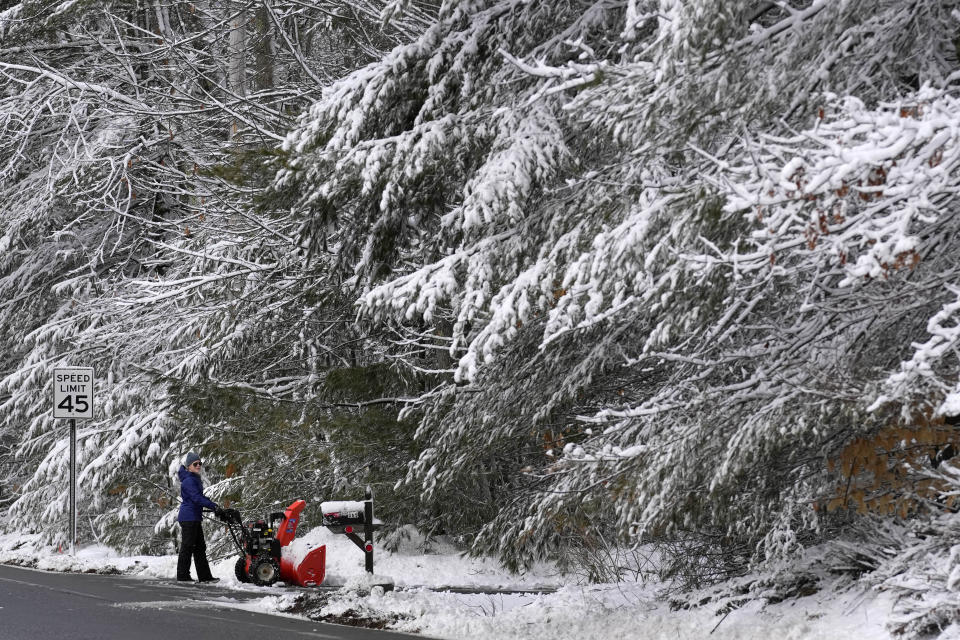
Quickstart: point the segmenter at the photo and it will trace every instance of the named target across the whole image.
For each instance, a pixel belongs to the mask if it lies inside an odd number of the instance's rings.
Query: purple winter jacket
[[[177,472],[181,485],[181,493],[182,503],[179,510],[178,522],[202,521],[201,515],[204,507],[210,510],[215,510],[218,506],[203,494],[203,485],[199,474],[190,472],[182,464]]]

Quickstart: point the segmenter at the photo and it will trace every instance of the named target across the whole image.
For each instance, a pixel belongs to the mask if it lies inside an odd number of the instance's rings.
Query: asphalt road
[[[418,636],[314,622],[308,620],[241,610],[230,606],[263,596],[212,585],[181,585],[174,582],[154,581],[127,576],[52,573],[0,565],[0,640],[110,640],[114,639],[173,640],[179,638],[241,640],[287,639],[380,640],[424,639]]]

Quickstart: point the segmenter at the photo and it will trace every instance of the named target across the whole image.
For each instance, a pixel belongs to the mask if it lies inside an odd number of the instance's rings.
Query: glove
[[[217,519],[224,521],[226,520],[225,513],[224,509],[223,509],[218,506],[214,509],[214,514]]]

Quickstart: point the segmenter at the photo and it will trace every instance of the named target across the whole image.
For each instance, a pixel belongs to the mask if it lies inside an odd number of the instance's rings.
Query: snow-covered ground
[[[755,585],[750,591],[722,586],[684,599],[701,605],[677,609],[664,594],[664,585],[653,582],[600,585],[578,585],[546,565],[521,576],[511,575],[492,560],[463,558],[452,546],[436,545],[425,552],[416,536],[395,553],[379,551],[376,560],[376,574],[391,578],[399,589],[382,593],[364,588],[363,554],[348,540],[318,527],[293,543],[298,554],[318,544],[327,544],[327,585],[342,586],[338,591],[316,591],[275,586],[267,589],[239,583],[233,575],[234,556],[216,561],[211,565],[222,586],[263,597],[232,600],[219,588],[210,602],[266,612],[304,615],[333,621],[362,618],[381,622],[388,628],[439,638],[482,640],[580,640],[590,638],[645,640],[688,640],[710,638],[740,640],[776,638],[786,640],[877,640],[890,638],[884,626],[892,606],[891,597],[830,579],[822,581],[818,592],[772,604]],[[175,573],[176,556],[123,556],[103,546],[81,547],[74,556],[38,545],[35,538],[0,534],[0,562],[24,564],[43,570],[132,574],[150,578],[171,578]],[[556,589],[550,593],[467,594],[433,590],[444,587],[471,587],[508,590]],[[749,585],[750,579],[740,579],[738,585]]]

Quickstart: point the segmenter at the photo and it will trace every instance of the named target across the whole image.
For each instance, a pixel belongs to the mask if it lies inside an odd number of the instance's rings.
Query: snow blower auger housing
[[[325,546],[314,548],[302,558],[295,558],[288,548],[294,537],[301,513],[306,505],[304,500],[296,500],[283,512],[272,512],[267,518],[243,522],[239,512],[235,509],[225,509],[223,517],[233,540],[241,555],[235,564],[235,575],[240,582],[251,582],[259,586],[270,586],[279,580],[302,586],[315,586],[321,584],[325,576]]]

